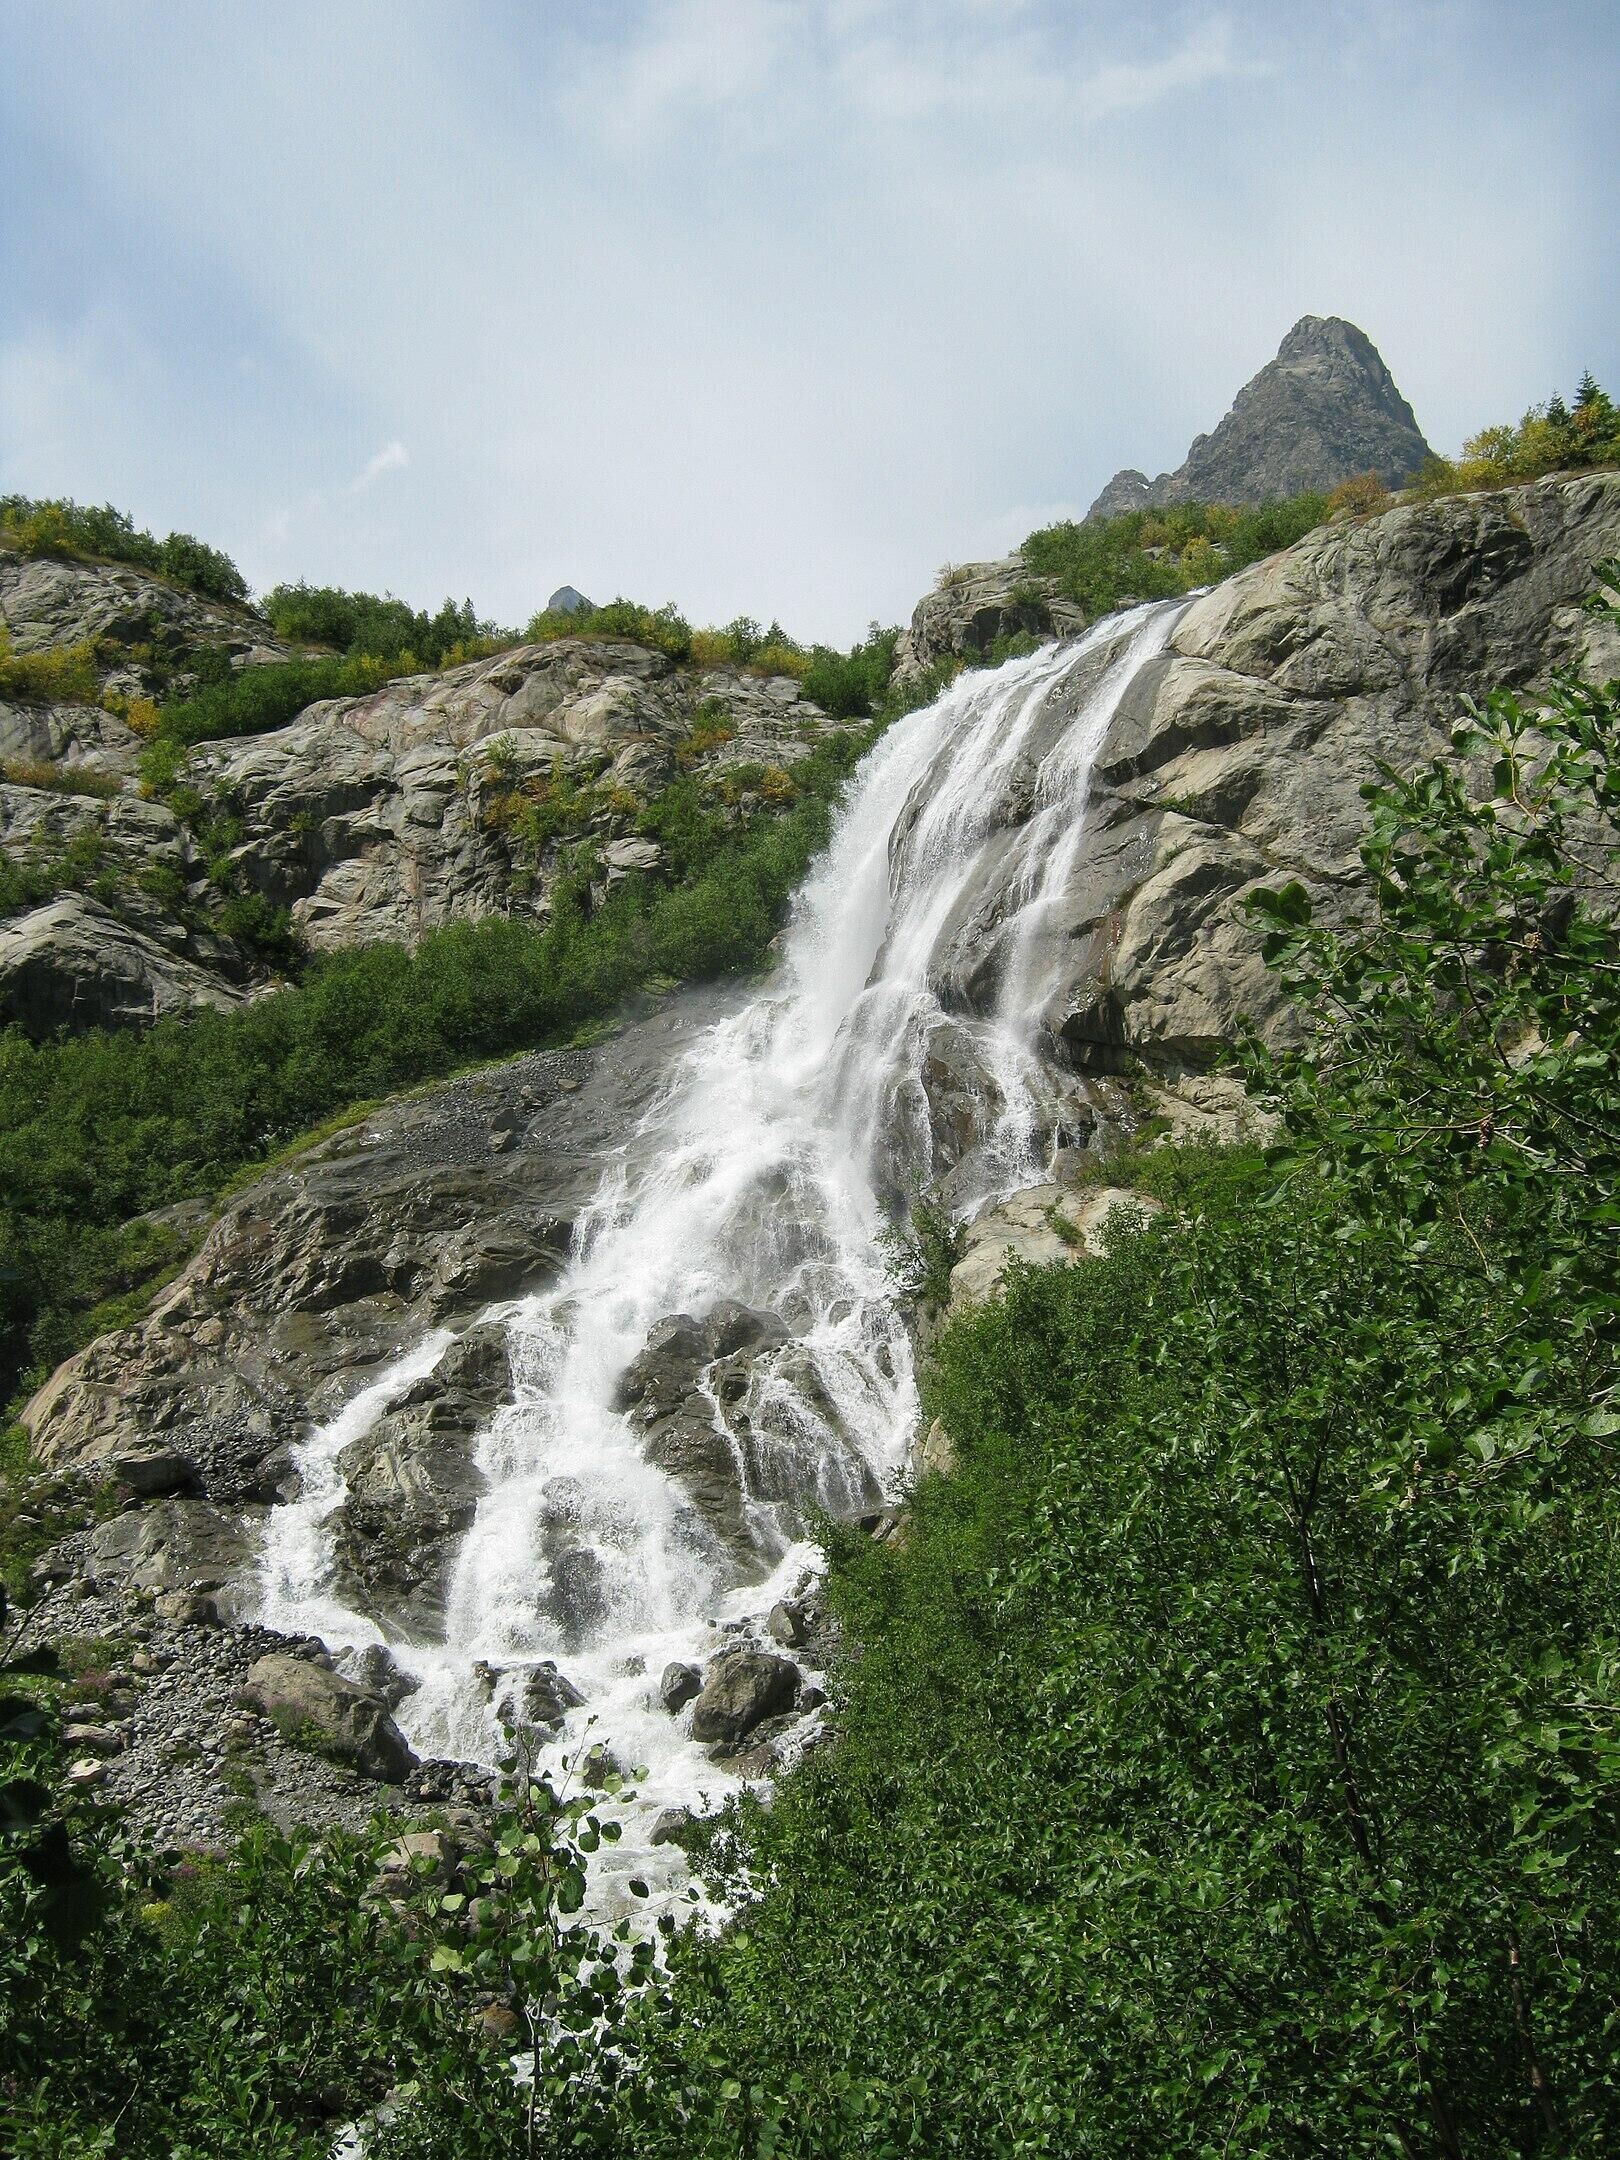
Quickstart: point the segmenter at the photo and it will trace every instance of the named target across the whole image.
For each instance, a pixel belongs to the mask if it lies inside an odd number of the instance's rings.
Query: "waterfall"
[[[394,1645],[397,1661],[421,1683],[397,1715],[419,1750],[491,1761],[501,1749],[487,1677],[553,1661],[583,1697],[552,1752],[577,1749],[583,1731],[647,1773],[639,1787],[648,1809],[718,1797],[734,1783],[658,1704],[658,1677],[669,1659],[702,1660],[808,1579],[816,1557],[803,1532],[813,1505],[847,1517],[879,1503],[901,1477],[918,1410],[912,1346],[892,1294],[886,1233],[898,1198],[943,1167],[935,1100],[942,1056],[963,1087],[972,1133],[951,1144],[955,1203],[966,1208],[1041,1177],[1054,1144],[1039,1024],[1063,971],[1063,898],[1083,849],[1083,817],[1094,759],[1131,680],[1167,643],[1182,602],[1109,617],[1077,641],[959,678],[935,703],[896,722],[858,768],[827,851],[798,897],[775,974],[740,1010],[701,1031],[604,1172],[560,1280],[502,1309],[515,1388],[477,1444],[484,1491],[454,1566],[442,1643]],[[703,1383],[723,1456],[735,1464],[743,1537],[719,1541],[683,1482],[646,1459],[640,1428],[616,1406],[623,1377],[662,1320],[706,1316],[728,1299],[781,1323],[721,1396],[714,1371]],[[342,1492],[337,1453],[435,1361],[438,1337],[372,1385],[303,1446],[303,1496],[273,1512],[264,1563],[262,1615],[275,1626],[318,1631],[332,1645],[381,1640],[379,1630],[334,1598],[320,1522]],[[585,1624],[561,1596],[564,1558],[592,1590]],[[942,986],[988,964],[993,989],[968,1000]]]

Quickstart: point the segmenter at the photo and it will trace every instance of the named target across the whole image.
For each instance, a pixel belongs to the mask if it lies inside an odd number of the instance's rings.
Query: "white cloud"
[[[1620,378],[1614,281],[1596,280],[1616,166],[1604,99],[1620,43],[1579,0],[1524,11],[1495,0],[1449,5],[1304,8],[1286,0],[638,0],[538,9],[527,0],[286,0],[273,12],[168,0],[162,9],[108,10],[97,0],[11,0],[7,26],[28,63],[0,72],[0,142],[16,145],[6,233],[25,232],[0,283],[0,484],[112,500],[225,545],[259,587],[287,577],[399,591],[421,605],[470,590],[482,612],[520,622],[556,583],[677,601],[700,619],[778,615],[804,635],[844,637],[906,612],[941,560],[1009,544],[1044,505],[1083,505],[1117,466],[1172,467],[1302,312],[1345,312],[1369,330],[1439,446],[1593,368]],[[1578,22],[1587,66],[1545,64]]]
[[[401,441],[395,439],[388,442],[371,457],[363,469],[350,483],[350,493],[365,493],[381,475],[408,467],[410,463],[409,453]]]

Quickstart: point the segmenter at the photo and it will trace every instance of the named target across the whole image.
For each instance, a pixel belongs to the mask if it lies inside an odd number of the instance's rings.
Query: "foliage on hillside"
[[[1614,1630],[1620,1165],[1619,712],[1614,695],[1565,684],[1546,716],[1501,696],[1459,729],[1457,751],[1493,776],[1478,797],[1449,763],[1379,788],[1365,854],[1373,912],[1356,931],[1323,930],[1297,888],[1270,899],[1268,952],[1319,1027],[1309,1049],[1273,1062],[1251,1048],[1249,1076],[1288,1112],[1289,1144],[1277,1160],[1159,1158],[1160,1221],[1122,1233],[1105,1261],[1015,1274],[1007,1299],[955,1322],[939,1345],[927,1405],[951,1430],[962,1470],[919,1491],[904,1552],[842,1540],[832,1590],[861,1655],[843,1669],[839,1745],[809,1762],[749,1833],[762,1899],[720,1947],[690,1952],[688,2013],[741,2076],[846,2092],[822,2117],[791,2108],[777,2152],[1205,2156],[1561,2154],[1611,2149],[1620,2133],[1613,2068],[1620,1969],[1620,1648]]]
[[[1568,405],[1557,393],[1544,404],[1530,408],[1517,423],[1490,426],[1466,441],[1461,459],[1431,458],[1413,483],[1419,497],[1514,484],[1555,472],[1610,467],[1620,463],[1620,411],[1588,370]]]
[[[1324,520],[1329,508],[1327,495],[1308,492],[1288,501],[1248,508],[1193,504],[1130,512],[1092,522],[1065,521],[1032,534],[1020,550],[1031,571],[1057,580],[1060,590],[1095,618],[1129,601],[1171,597],[1213,582],[1292,543]]]
[[[500,631],[493,622],[479,619],[470,597],[459,604],[447,597],[433,616],[391,596],[313,586],[301,582],[274,586],[263,598],[262,610],[277,635],[289,643],[327,646],[347,656],[399,663],[399,672],[412,673],[452,665],[515,642],[511,634]]]
[[[124,562],[155,573],[204,597],[228,603],[244,603],[249,588],[229,556],[185,533],[173,532],[160,541],[112,506],[89,507],[64,498],[37,500],[18,494],[0,495],[0,539],[27,554]]]
[[[181,1198],[212,1192],[235,1170],[334,1111],[474,1061],[564,1039],[652,978],[701,979],[759,963],[793,889],[826,836],[832,803],[868,736],[831,735],[794,768],[791,802],[779,809],[758,793],[729,804],[683,782],[645,812],[644,828],[664,846],[671,881],[631,877],[593,909],[589,859],[559,888],[549,921],[491,919],[432,931],[412,953],[384,943],[319,958],[301,984],[236,1011],[162,1022],[141,1037],[95,1033],[36,1045],[15,1028],[0,1035],[0,1347],[9,1393],[19,1368],[39,1369],[71,1349],[88,1307],[129,1288],[149,1255],[145,1233],[131,1218]]]

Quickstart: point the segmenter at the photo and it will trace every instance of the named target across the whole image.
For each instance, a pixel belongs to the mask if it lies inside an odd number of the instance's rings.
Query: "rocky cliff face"
[[[558,775],[573,783],[589,777],[605,796],[596,827],[604,882],[660,866],[658,848],[634,836],[628,811],[614,812],[606,797],[644,803],[685,770],[715,772],[747,765],[791,768],[830,724],[792,677],[760,679],[727,668],[700,674],[632,642],[568,639],[514,650],[439,675],[404,679],[365,698],[328,701],[272,733],[202,747],[187,772],[197,786],[230,804],[244,831],[234,861],[253,888],[290,909],[295,926],[313,950],[385,938],[412,940],[428,927],[492,913],[544,911],[546,879],[533,877],[499,803]],[[688,747],[702,706],[715,742],[695,755]]]
[[[1117,473],[1091,505],[1089,519],[1181,502],[1252,504],[1331,487],[1354,475],[1372,471],[1393,488],[1410,477],[1429,454],[1429,445],[1376,348],[1358,327],[1342,319],[1305,316],[1289,331],[1275,357],[1239,393],[1231,409],[1212,433],[1197,437],[1181,467],[1152,481],[1133,468]]]
[[[1354,904],[1365,809],[1359,790],[1383,760],[1405,770],[1445,750],[1461,698],[1501,685],[1534,686],[1558,667],[1582,661],[1601,677],[1620,671],[1614,634],[1582,611],[1597,561],[1620,548],[1620,475],[1593,475],[1397,508],[1373,518],[1328,526],[1189,602],[1162,655],[1145,666],[1116,713],[1095,765],[1085,844],[1049,930],[1061,982],[1043,1018],[1056,1055],[1088,1072],[1144,1069],[1173,1077],[1205,1068],[1245,1014],[1274,1036],[1289,1023],[1242,906],[1257,885],[1300,878],[1330,911]],[[965,1010],[989,1010],[999,981],[998,936],[968,898],[950,970],[950,996]]]
[[[137,780],[141,741],[111,707],[179,678],[198,649],[225,650],[242,667],[291,657],[252,611],[219,608],[129,567],[33,560],[0,549],[0,617],[18,654],[90,645],[104,703],[0,702],[0,850],[17,867],[63,887],[0,923],[0,1015],[42,1036],[62,1026],[138,1026],[200,1004],[230,1005],[266,979],[250,951],[207,926],[220,901],[218,878],[287,912],[309,950],[387,939],[410,942],[432,926],[498,913],[545,913],[558,852],[530,842],[522,820],[526,800],[549,787],[594,789],[574,836],[592,842],[603,891],[633,872],[658,872],[660,850],[633,830],[640,807],[680,773],[733,774],[743,790],[766,768],[790,769],[832,724],[790,678],[684,667],[631,642],[580,638],[522,647],[440,673],[396,680],[370,696],[317,703],[281,730],[201,746],[184,775],[201,814],[143,798]],[[223,867],[217,858],[221,824],[233,833]]]

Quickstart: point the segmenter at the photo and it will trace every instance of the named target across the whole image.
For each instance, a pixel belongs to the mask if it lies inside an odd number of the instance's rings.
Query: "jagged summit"
[[[1116,474],[1091,505],[1090,519],[1184,501],[1256,503],[1333,485],[1355,474],[1373,470],[1390,486],[1410,478],[1430,451],[1410,407],[1376,348],[1361,329],[1342,318],[1305,316],[1285,336],[1276,355],[1239,393],[1230,411],[1212,433],[1196,437],[1182,466],[1152,481],[1130,467]]]

